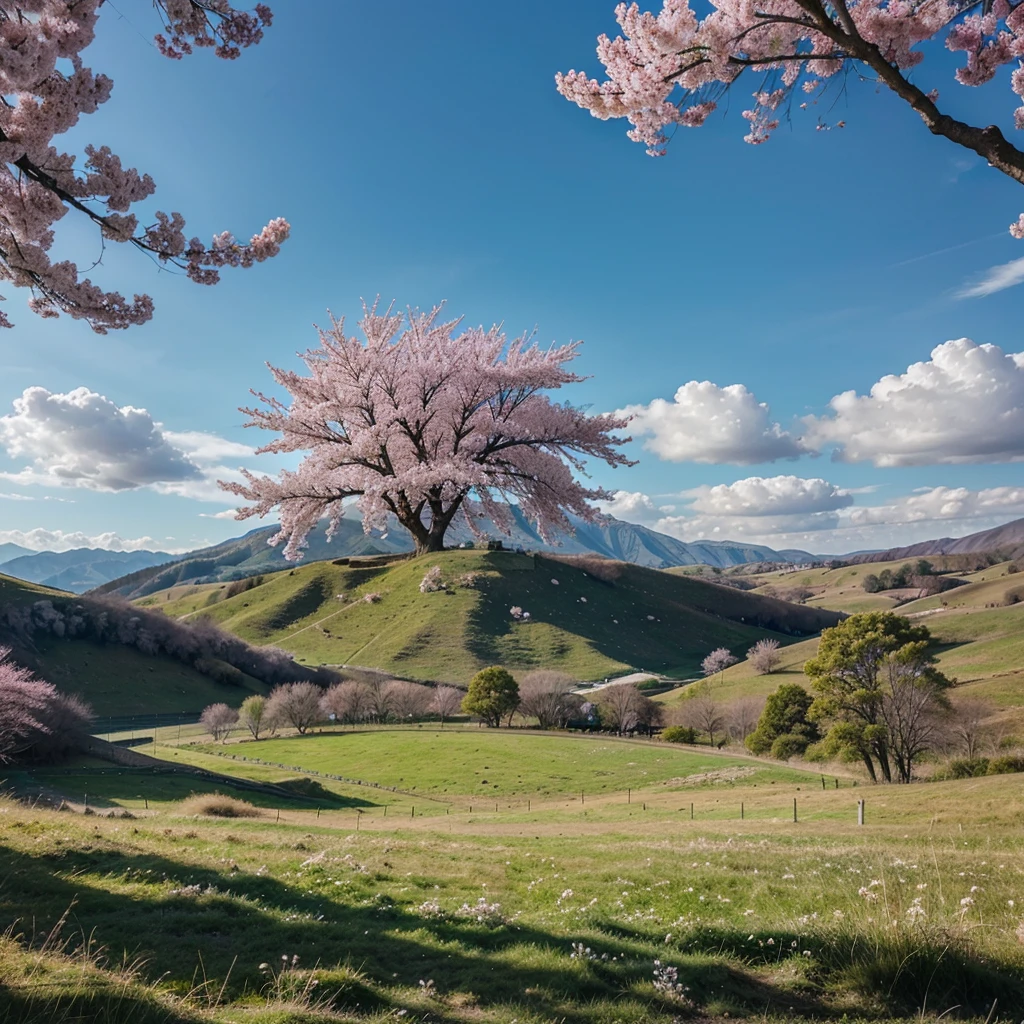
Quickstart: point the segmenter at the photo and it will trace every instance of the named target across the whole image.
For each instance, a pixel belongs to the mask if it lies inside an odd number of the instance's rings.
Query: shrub
[[[433,566],[424,576],[419,587],[421,593],[432,593],[442,591],[447,589],[442,579],[442,571],[440,566]]]
[[[228,818],[249,818],[261,816],[262,812],[252,804],[242,800],[218,793],[210,794],[194,794],[182,802],[179,807],[179,811],[186,815],[198,815]]]
[[[981,756],[976,758],[959,758],[951,760],[942,775],[943,778],[952,779],[963,779],[983,776],[987,774],[989,769],[989,759]]]
[[[1017,773],[1024,772],[1024,756],[1016,755],[1010,755],[993,758],[988,762],[987,774],[992,775]]]
[[[787,760],[793,757],[802,755],[810,744],[806,736],[791,733],[778,736],[772,743],[770,751],[772,757],[779,760]]]
[[[696,744],[697,740],[697,732],[695,728],[684,726],[671,726],[661,731],[661,739],[667,742],[675,743]]]

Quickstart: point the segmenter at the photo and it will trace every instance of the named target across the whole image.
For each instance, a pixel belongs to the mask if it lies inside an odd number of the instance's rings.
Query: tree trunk
[[[862,757],[872,782],[877,782],[877,777],[873,760],[869,751],[865,749],[862,753]]]

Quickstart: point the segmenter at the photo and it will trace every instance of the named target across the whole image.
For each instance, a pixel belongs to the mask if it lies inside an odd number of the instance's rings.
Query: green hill
[[[1011,572],[1017,565],[1002,563],[962,575],[965,585],[937,595],[897,604],[885,595],[860,593],[865,598],[887,598],[873,607],[890,608],[929,629],[935,641],[939,668],[957,683],[952,694],[954,703],[969,697],[980,697],[996,706],[996,719],[1007,735],[1024,735],[1024,572]],[[817,639],[810,639],[783,649],[779,670],[770,675],[757,675],[745,661],[726,670],[715,684],[715,692],[723,702],[742,697],[766,695],[783,683],[807,684],[802,664],[816,653]],[[850,611],[868,609],[855,606],[857,582],[865,572],[876,572],[883,567],[898,568],[899,563],[873,563],[833,570],[810,570],[782,575],[783,581],[795,577],[794,583],[824,588],[817,601]],[[678,690],[654,698],[670,705],[685,696]]]
[[[5,625],[8,608],[21,609],[44,600],[59,606],[66,602],[83,603],[75,595],[0,575],[0,642],[14,649],[14,657],[60,689],[83,697],[93,708],[100,722],[106,717],[150,716],[174,713],[197,714],[208,704],[223,701],[235,706],[251,692],[266,692],[268,687],[253,677],[239,673],[236,684],[220,682],[198,671],[189,661],[164,654],[147,654],[133,646],[127,646],[80,637],[61,637],[39,630],[28,636]]]
[[[267,576],[259,586],[230,596],[230,583],[178,588],[139,601],[175,617],[203,615],[252,643],[277,645],[306,663],[371,666],[413,678],[466,682],[480,667],[499,662],[514,669],[555,668],[581,679],[598,679],[637,668],[679,676],[693,674],[710,649],[724,645],[742,655],[761,636],[777,636],[784,644],[805,637],[838,620],[836,615],[628,564],[598,559],[457,550],[384,564],[318,562]],[[446,589],[436,593],[420,593],[423,576],[434,564],[441,567]],[[509,612],[516,605],[530,616],[519,622]]]

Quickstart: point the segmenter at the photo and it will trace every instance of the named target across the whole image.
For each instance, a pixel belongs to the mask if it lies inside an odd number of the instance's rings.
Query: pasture
[[[0,903],[5,921],[16,922],[0,948],[0,1020],[68,1020],[105,1000],[106,1021],[243,1022],[384,1021],[609,1024],[616,1021],[917,1021],[945,1014],[944,1020],[1017,1021],[1024,998],[1024,862],[1018,850],[1024,799],[1013,776],[882,789],[809,773],[708,751],[646,743],[469,730],[444,731],[451,753],[436,745],[441,731],[391,729],[230,744],[218,748],[154,746],[150,751],[245,778],[278,783],[296,776],[271,761],[419,788],[396,792],[310,776],[338,802],[253,798],[254,818],[225,820],[185,814],[175,792],[145,808],[108,792],[112,816],[33,810],[10,801],[0,802]],[[494,783],[506,798],[487,804],[475,794]],[[856,825],[857,800],[866,799],[866,825]],[[62,918],[61,936],[43,942]]]

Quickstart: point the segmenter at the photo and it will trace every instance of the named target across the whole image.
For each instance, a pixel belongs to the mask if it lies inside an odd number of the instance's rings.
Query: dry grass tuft
[[[183,801],[179,807],[180,812],[187,815],[211,816],[225,818],[251,818],[261,816],[262,811],[248,802],[218,793],[193,795]]]

